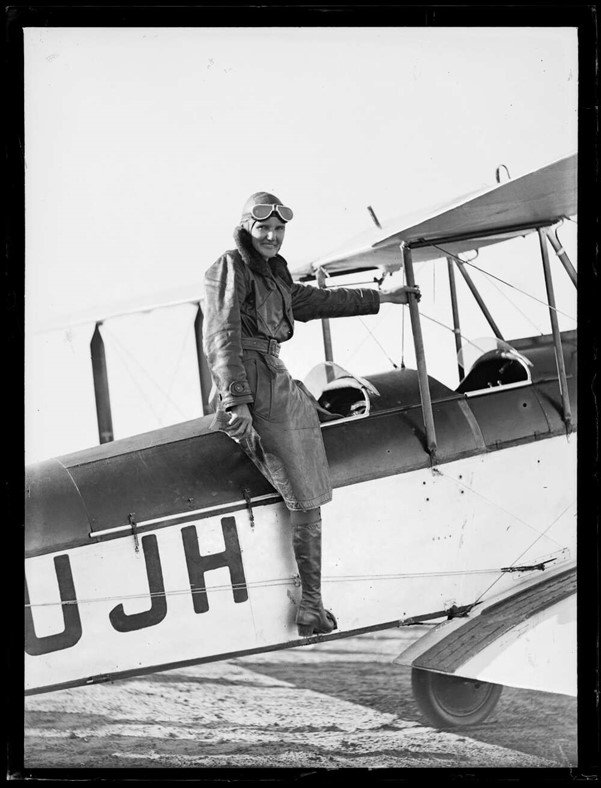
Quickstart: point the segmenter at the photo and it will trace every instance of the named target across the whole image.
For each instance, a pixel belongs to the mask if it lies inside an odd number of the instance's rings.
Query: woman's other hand
[[[240,404],[229,409],[230,419],[227,430],[228,434],[233,438],[237,440],[250,436],[252,428],[252,416],[249,408],[247,404]]]
[[[398,286],[378,291],[379,293],[381,303],[385,303],[408,304],[409,298],[409,294],[414,294],[418,303],[421,298],[421,293],[418,286],[413,287],[407,286]]]

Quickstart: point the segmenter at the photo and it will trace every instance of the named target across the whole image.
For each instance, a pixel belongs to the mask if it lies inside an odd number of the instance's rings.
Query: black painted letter
[[[124,612],[123,603],[116,606],[109,614],[110,621],[115,630],[122,632],[128,632],[152,626],[159,623],[165,618],[167,611],[167,606],[161,565],[156,536],[152,534],[142,537],[141,542],[145,559],[151,603],[150,609],[143,612],[129,615]]]
[[[205,572],[227,566],[230,572],[234,601],[238,603],[246,601],[248,597],[237,532],[235,518],[231,517],[225,517],[220,520],[225,544],[224,552],[200,556],[196,526],[192,525],[183,528],[181,532],[192,593],[193,604],[195,613],[203,613],[208,611],[209,607],[205,584]]]
[[[54,562],[61,601],[64,624],[64,628],[62,632],[52,635],[40,637],[36,637],[27,584],[25,582],[25,651],[32,656],[37,656],[72,647],[78,642],[82,634],[82,629],[75,591],[69,556],[65,554],[54,557]]]

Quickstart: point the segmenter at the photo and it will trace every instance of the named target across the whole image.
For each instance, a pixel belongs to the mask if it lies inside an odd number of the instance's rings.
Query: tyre
[[[420,710],[436,727],[446,728],[476,725],[484,721],[494,709],[503,689],[502,685],[498,685],[450,675],[441,674],[421,669],[412,668],[412,689]]]

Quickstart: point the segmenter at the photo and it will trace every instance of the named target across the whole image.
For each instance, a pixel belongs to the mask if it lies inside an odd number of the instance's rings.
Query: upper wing
[[[379,267],[389,271],[401,268],[402,258],[398,247],[401,242],[412,243],[446,238],[445,250],[455,255],[526,234],[537,224],[553,223],[564,217],[577,213],[577,155],[572,155],[523,176],[491,188],[460,197],[451,203],[423,212],[417,216],[388,221],[379,229],[374,229],[357,237],[340,249],[294,270],[292,275],[297,279],[312,279],[320,266],[332,274],[349,273]],[[413,249],[413,261],[418,262],[442,257],[446,254],[434,246],[425,245]]]
[[[196,283],[192,285],[180,285],[154,293],[130,296],[119,301],[114,301],[109,304],[101,304],[82,310],[75,309],[68,314],[58,315],[40,324],[34,329],[34,333],[41,333],[95,323],[113,318],[126,316],[189,303],[194,304],[204,300],[204,289],[202,284]]]

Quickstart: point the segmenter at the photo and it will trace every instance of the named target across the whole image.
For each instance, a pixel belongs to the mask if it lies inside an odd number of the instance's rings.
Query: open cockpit
[[[366,417],[373,413],[398,407],[412,407],[420,404],[419,387],[416,370],[404,368],[365,377],[355,375],[334,362],[322,362],[314,367],[304,380],[304,384],[318,403],[320,420],[326,422],[338,421]],[[433,400],[451,398],[458,395],[471,396],[501,389],[529,385],[532,381],[531,372],[532,362],[508,343],[494,338],[477,339],[458,357],[465,374],[457,387],[452,389],[430,376],[429,381]]]
[[[485,391],[494,388],[528,384],[532,382],[530,369],[533,365],[531,361],[518,352],[515,348],[503,340],[488,337],[482,339],[478,339],[465,345],[458,355],[459,364],[464,371],[464,376],[455,390],[459,393],[472,394]]]

